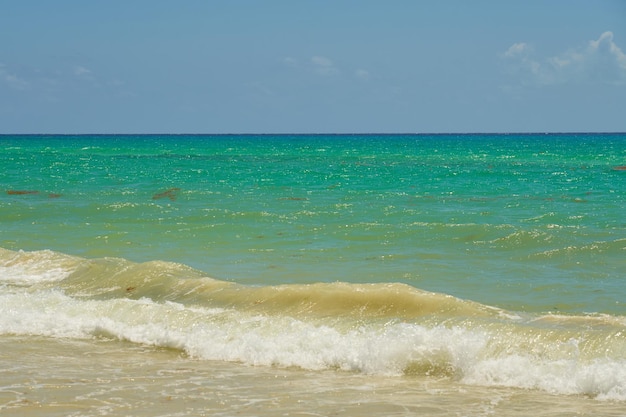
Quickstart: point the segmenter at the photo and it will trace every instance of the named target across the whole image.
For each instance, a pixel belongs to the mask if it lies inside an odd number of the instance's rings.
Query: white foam
[[[295,366],[311,370],[334,369],[380,375],[401,375],[413,368],[422,373],[440,372],[439,376],[454,378],[471,385],[500,386],[534,389],[561,394],[586,394],[602,399],[626,401],[626,360],[603,358],[583,360],[576,356],[543,355],[536,352],[512,351],[493,349],[494,342],[504,344],[503,336],[476,328],[435,326],[428,327],[410,323],[395,322],[366,324],[359,327],[336,326],[331,323],[309,322],[286,316],[268,316],[218,308],[188,307],[174,302],[158,303],[148,299],[127,299],[95,300],[71,298],[56,290],[35,291],[18,287],[0,294],[0,334],[39,335],[68,338],[110,337],[142,344],[179,349],[194,357],[211,360],[235,361],[255,365]]]
[[[2,250],[2,255],[4,255],[0,260],[0,283],[19,285],[28,285],[43,282],[53,282],[65,279],[74,269],[77,263],[77,259],[66,255],[62,255],[48,250],[32,252],[19,251],[13,252]]]
[[[571,359],[552,360],[539,358],[530,354],[524,355],[515,354],[480,360],[468,367],[462,381],[473,385],[496,386],[503,386],[530,389],[537,389],[556,394],[583,394],[595,396],[599,399],[608,400],[626,401],[626,360],[619,361],[608,359],[598,359],[588,362]]]

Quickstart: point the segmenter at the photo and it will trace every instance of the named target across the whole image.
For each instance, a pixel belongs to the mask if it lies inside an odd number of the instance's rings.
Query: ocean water
[[[135,415],[139,416],[246,415],[517,416],[626,415],[626,134],[470,135],[164,135],[0,136],[0,414],[5,415]]]

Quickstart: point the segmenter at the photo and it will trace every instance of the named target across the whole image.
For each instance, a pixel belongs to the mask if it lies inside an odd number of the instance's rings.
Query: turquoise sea
[[[0,135],[0,370],[0,412],[9,415],[347,415],[513,416],[626,415],[626,134],[346,135]]]

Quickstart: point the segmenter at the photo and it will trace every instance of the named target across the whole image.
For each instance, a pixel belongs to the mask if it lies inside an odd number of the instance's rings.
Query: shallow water
[[[561,396],[533,390],[471,386],[448,380],[414,375],[406,377],[365,376],[348,372],[327,371],[307,371],[296,368],[258,367],[229,362],[193,360],[174,351],[158,349],[115,341],[74,340],[33,337],[3,337],[0,341],[0,366],[5,370],[0,377],[0,409],[5,416],[91,416],[114,415],[153,416],[230,416],[234,415],[249,416],[345,416],[366,415],[404,416],[415,415],[446,416],[573,416],[624,416],[624,407],[622,402],[599,401],[580,395]]]
[[[360,415],[364,412],[383,415],[622,415],[626,396],[626,289],[624,285],[626,182],[626,135],[564,135],[302,136],[1,136],[0,203],[0,314],[1,354],[0,411],[17,415]]]

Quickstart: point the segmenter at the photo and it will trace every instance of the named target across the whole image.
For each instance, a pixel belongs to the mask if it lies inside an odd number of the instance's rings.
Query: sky
[[[100,1],[68,0],[0,0],[0,134],[45,133],[446,133],[505,132],[626,132],[626,0],[309,0],[118,0]]]

